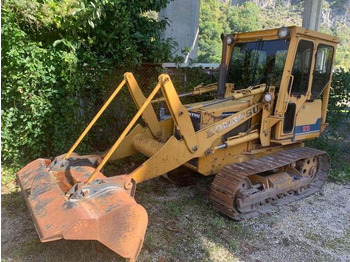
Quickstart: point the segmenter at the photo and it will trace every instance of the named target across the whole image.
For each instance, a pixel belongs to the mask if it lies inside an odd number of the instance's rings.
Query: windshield
[[[241,43],[236,44],[233,48],[232,55],[230,61],[227,80],[228,83],[234,83],[236,89],[246,88],[252,85],[256,85],[262,83],[279,87],[287,54],[289,43],[287,40],[274,40],[264,41],[260,40],[255,42]]]

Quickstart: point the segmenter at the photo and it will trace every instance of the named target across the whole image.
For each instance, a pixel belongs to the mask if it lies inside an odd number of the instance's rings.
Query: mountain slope
[[[220,57],[221,41],[217,36],[222,32],[227,33],[248,31],[294,25],[301,26],[304,1],[296,0],[241,0],[225,1],[209,0],[201,2],[200,29],[198,61],[202,62],[220,62]],[[334,35],[341,39],[335,60],[335,66],[344,68],[348,70],[350,66],[350,0],[324,0],[323,2],[320,27],[320,31],[326,33]]]

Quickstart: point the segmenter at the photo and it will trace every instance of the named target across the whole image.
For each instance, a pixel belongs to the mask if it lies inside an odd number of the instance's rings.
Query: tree
[[[247,2],[240,6],[232,6],[228,3],[224,3],[214,0],[210,0],[208,1],[202,1],[199,26],[198,61],[201,62],[206,62],[219,63],[221,59],[221,53],[222,45],[220,35],[223,33],[241,32],[252,31],[261,29],[261,23],[259,23],[260,10],[255,3]]]
[[[220,18],[222,13],[220,9],[220,3],[215,0],[211,0],[207,1],[202,1],[201,5],[199,25],[199,31],[198,54],[198,58],[197,58],[199,62],[211,62],[218,63],[221,58],[221,42],[220,35],[223,31],[223,23],[219,23]]]

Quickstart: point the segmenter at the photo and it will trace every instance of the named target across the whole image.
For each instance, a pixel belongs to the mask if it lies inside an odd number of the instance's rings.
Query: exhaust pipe
[[[225,88],[227,73],[226,57],[227,49],[227,40],[226,42],[227,37],[226,37],[222,34],[221,36],[223,44],[222,53],[221,63],[219,67],[219,77],[217,93],[217,98],[219,99],[223,99],[225,94]]]
[[[228,69],[226,63],[227,50],[227,46],[232,44],[234,40],[234,36],[232,35],[223,36],[225,35],[223,33],[221,36],[223,44],[222,53],[221,63],[219,67],[219,77],[217,93],[217,98],[220,99],[224,99],[226,89],[227,69]]]

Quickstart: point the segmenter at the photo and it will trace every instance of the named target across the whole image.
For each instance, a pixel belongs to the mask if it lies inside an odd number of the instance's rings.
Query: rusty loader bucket
[[[158,84],[147,100],[142,94],[140,89],[131,73],[125,73],[124,79],[74,144],[67,154],[58,157],[53,161],[46,159],[38,159],[28,164],[16,174],[41,241],[46,242],[60,239],[83,240],[97,240],[121,256],[130,260],[136,260],[142,246],[148,222],[148,215],[144,208],[134,200],[136,181],[129,175],[120,175],[112,177],[107,177],[100,172],[102,168],[120,145],[125,146],[124,139],[143,112],[150,112],[151,100],[160,88]],[[129,89],[139,109],[135,116],[115,143],[108,151],[100,155],[80,156],[73,152],[87,133],[125,84],[128,84]],[[125,151],[135,151],[129,143]],[[157,120],[155,113],[152,120]]]
[[[133,196],[136,185],[126,176],[119,176],[112,178],[106,178],[102,173],[98,174],[95,180],[88,185],[84,183],[95,169],[91,158],[81,159],[77,155],[68,160],[58,159],[52,162],[47,159],[38,159],[30,163],[17,173],[17,177],[23,192],[41,242],[46,242],[60,239],[85,240],[98,240],[112,250],[125,258],[136,259],[142,246],[147,225],[148,217],[144,208],[135,202]]]

